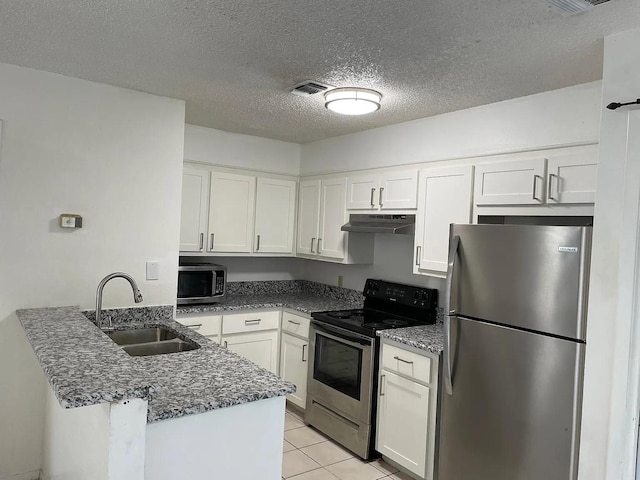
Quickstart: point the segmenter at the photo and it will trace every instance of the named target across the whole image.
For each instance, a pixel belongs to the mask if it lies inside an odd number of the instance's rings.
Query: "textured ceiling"
[[[186,100],[187,123],[301,143],[601,79],[603,36],[640,26],[640,2],[636,0],[614,0],[583,14],[567,17],[556,14],[544,0],[321,0],[103,0],[1,0],[0,5],[0,61]],[[289,86],[307,78],[338,86],[359,86],[377,89],[384,95],[382,110],[365,117],[343,117],[325,110],[321,94],[306,98],[289,94]]]

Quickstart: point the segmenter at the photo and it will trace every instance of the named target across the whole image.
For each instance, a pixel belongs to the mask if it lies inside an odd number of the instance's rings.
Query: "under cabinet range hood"
[[[365,214],[352,214],[349,218],[349,222],[341,227],[341,231],[363,233],[381,233],[398,234],[413,235],[415,230],[415,215],[387,215]]]

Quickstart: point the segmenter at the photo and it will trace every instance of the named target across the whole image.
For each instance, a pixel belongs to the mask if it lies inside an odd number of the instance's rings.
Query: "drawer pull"
[[[186,327],[194,329],[199,329],[203,324],[201,323],[199,324],[195,324],[185,325]]]
[[[298,327],[301,323],[296,321],[290,320],[288,320],[288,323],[293,323],[291,324],[298,325]]]
[[[411,361],[405,360],[401,358],[398,356],[394,356],[393,358],[401,362],[409,364],[413,364],[415,362]]]
[[[261,322],[261,319],[253,319],[251,320],[245,320],[245,325],[250,325],[257,324]]]

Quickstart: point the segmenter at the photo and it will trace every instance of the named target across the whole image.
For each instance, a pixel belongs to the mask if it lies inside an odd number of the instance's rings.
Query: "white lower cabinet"
[[[281,344],[280,363],[281,367],[280,372],[280,376],[286,380],[296,385],[296,392],[287,396],[288,400],[299,407],[304,409],[306,406],[306,392],[307,376],[308,354],[309,341],[283,332]]]
[[[406,350],[399,344],[383,342],[381,353],[377,419],[376,450],[389,459],[410,472],[425,480],[432,480],[434,472],[437,390],[438,357],[424,352],[417,353],[416,349]]]
[[[190,314],[184,316],[180,315],[176,317],[176,321],[189,328],[190,328],[204,336],[214,343],[220,343],[221,326],[222,316],[220,315],[213,315],[204,313],[206,314]]]
[[[278,360],[278,330],[274,331],[256,332],[242,334],[224,335],[222,341],[224,346],[261,367],[277,374]]]

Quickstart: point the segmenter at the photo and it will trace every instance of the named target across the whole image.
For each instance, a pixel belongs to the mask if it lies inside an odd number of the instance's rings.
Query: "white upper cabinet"
[[[550,155],[548,161],[547,198],[547,202],[551,204],[590,204],[595,202],[595,196],[597,180],[597,172],[598,150],[597,146],[593,145],[577,149],[569,153]]]
[[[257,178],[255,222],[255,239],[254,252],[259,253],[292,253],[294,245],[294,234],[296,187],[296,181],[266,178]]]
[[[339,259],[344,258],[345,246],[345,233],[340,229],[346,220],[345,204],[346,182],[344,178],[337,178],[335,179],[322,180],[320,184],[321,195],[320,206],[320,215],[318,239],[316,243],[316,253],[321,256]]]
[[[205,235],[207,231],[209,192],[209,180],[210,172],[205,170],[200,170],[186,167],[183,169],[182,186],[181,221],[180,234],[180,251],[191,252],[203,252],[205,245]]]
[[[525,160],[517,160],[494,163],[481,164],[476,167],[475,188],[475,205],[519,205],[540,204],[544,203],[545,193],[545,174],[546,158],[536,158]]]
[[[424,169],[420,173],[418,208],[416,219],[414,273],[442,277],[446,276],[448,256],[449,231],[451,223],[471,223],[472,212],[473,165],[455,167]]]
[[[367,210],[371,211],[384,210],[406,210],[417,209],[417,192],[418,170],[403,170],[389,172],[350,176],[347,183],[347,210]]]
[[[256,178],[251,176],[233,174],[217,172],[211,172],[211,186],[209,220],[208,251],[217,252],[248,253],[252,252]]]
[[[308,255],[315,254],[315,245],[318,235],[320,208],[320,180],[313,180],[309,181],[301,181],[299,191],[298,218],[297,252],[300,254]]]

